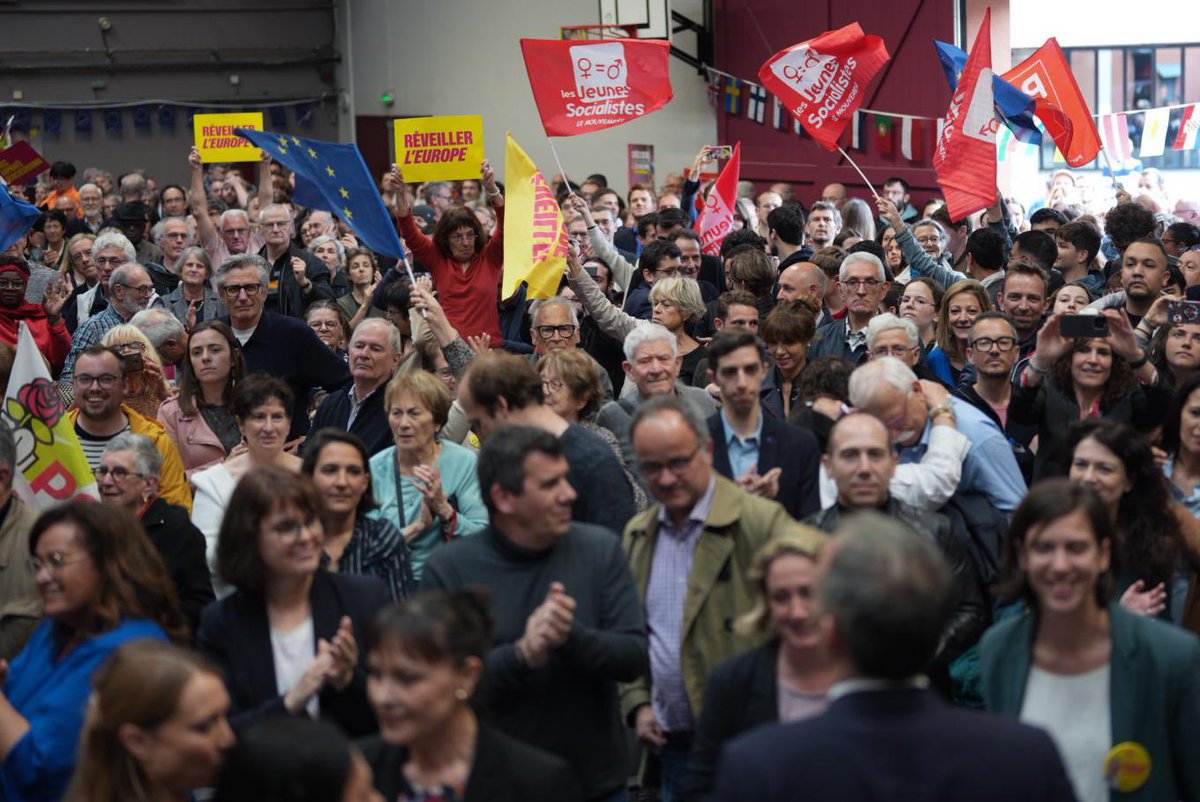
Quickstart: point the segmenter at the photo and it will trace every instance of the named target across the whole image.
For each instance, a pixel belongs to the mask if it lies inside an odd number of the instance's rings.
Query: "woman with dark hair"
[[[143,639],[187,641],[187,631],[170,578],[159,554],[134,517],[126,510],[89,501],[70,502],[40,515],[29,535],[29,563],[42,598],[46,618],[11,665],[0,661],[0,675],[5,679],[0,701],[0,794],[8,802],[61,799],[73,770],[93,674],[117,648],[129,641]]]
[[[495,211],[497,219],[496,231],[486,241],[481,225],[472,210],[464,206],[455,206],[443,212],[436,224],[431,238],[422,233],[413,219],[410,198],[405,190],[403,176],[398,165],[394,164],[384,178],[384,191],[395,193],[393,212],[397,218],[402,237],[415,258],[429,270],[439,291],[439,299],[451,323],[464,338],[488,333],[496,344],[503,341],[498,306],[503,263],[504,198],[496,183],[495,175],[489,161],[483,160],[482,177],[489,203]]]
[[[1150,800],[1196,800],[1200,791],[1200,733],[1195,726],[1200,717],[1200,646],[1193,635],[1128,611],[1111,601],[1112,569],[1121,570],[1107,506],[1092,488],[1061,478],[1036,484],[1014,514],[1002,557],[1004,599],[1026,601],[1026,610],[992,627],[982,638],[979,659],[986,707],[1046,729],[1058,748],[1080,802],[1105,802],[1122,796]]]
[[[917,328],[921,342],[927,354],[935,347],[938,314],[945,294],[943,288],[935,281],[927,277],[917,277],[910,280],[903,288],[898,307],[900,317],[911,320]]]
[[[816,561],[826,538],[809,527],[800,527],[781,533],[758,552],[749,574],[757,592],[753,608],[734,624],[736,631],[751,637],[771,636],[766,643],[717,665],[710,674],[690,759],[684,796],[689,799],[702,798],[712,791],[717,760],[722,744],[753,728],[765,724],[803,720],[822,713],[827,705],[829,687],[844,677],[845,669],[832,660],[822,640],[817,612],[814,608]]]
[[[245,731],[227,756],[215,789],[214,802],[386,802],[374,788],[371,769],[358,749],[338,728],[325,722],[299,718],[275,718],[261,722]]]
[[[1200,519],[1200,373],[1190,376],[1179,385],[1174,398],[1171,412],[1164,423],[1162,446],[1170,457],[1162,466],[1173,499],[1187,508],[1195,518]]]
[[[465,802],[569,802],[583,797],[568,765],[560,758],[506,736],[477,717],[471,703],[491,647],[492,624],[486,601],[469,592],[460,592],[428,592],[378,612],[367,632],[368,695],[379,722],[380,734],[364,742],[363,749],[384,799],[411,802],[458,800]]]
[[[166,307],[190,332],[200,323],[219,318],[228,314],[228,310],[210,281],[213,271],[209,256],[203,248],[192,246],[183,251],[178,260],[180,284],[162,299]]]
[[[69,802],[190,802],[194,790],[213,786],[226,752],[235,742],[227,717],[230,701],[216,668],[191,651],[157,641],[144,640],[128,643],[117,651],[94,676],[92,701],[81,741],[79,764],[66,797]]]
[[[1064,453],[1069,455],[1069,478],[1093,488],[1108,508],[1112,522],[1113,548],[1116,561],[1116,591],[1124,606],[1133,611],[1184,624],[1186,618],[1194,626],[1200,625],[1200,605],[1196,605],[1196,577],[1200,570],[1200,525],[1183,506],[1171,502],[1169,486],[1147,440],[1121,421],[1093,419],[1072,424],[1064,441]]]
[[[907,283],[909,278],[907,262],[897,241],[895,229],[890,226],[885,226],[880,230],[878,241],[886,256],[885,267],[898,283]]]
[[[163,402],[156,417],[176,444],[189,479],[196,472],[221,462],[243,441],[232,407],[234,389],[246,374],[241,346],[228,324],[218,320],[208,320],[194,327],[188,341],[188,356],[183,362],[178,395]]]
[[[1200,323],[1173,323],[1165,322],[1156,328],[1148,348],[1150,360],[1162,380],[1166,380],[1174,387],[1180,386],[1191,377],[1200,374]]]
[[[343,314],[348,318],[350,329],[355,329],[360,322],[368,317],[377,318],[387,317],[385,311],[373,305],[372,301],[380,279],[376,258],[373,252],[366,248],[352,248],[346,252],[346,266],[345,273],[349,286],[348,292],[337,299],[337,303]]]
[[[779,420],[785,420],[802,402],[799,377],[807,365],[807,351],[816,331],[816,320],[820,309],[815,299],[799,299],[780,303],[773,308],[760,326],[759,335],[766,344],[768,353],[773,357],[774,364],[769,377],[764,381],[762,402],[766,410]]]
[[[325,567],[342,573],[375,576],[385,583],[394,602],[407,598],[415,589],[409,550],[402,534],[390,521],[368,517],[368,513],[377,506],[371,488],[370,459],[366,446],[358,436],[337,428],[324,428],[308,438],[300,472],[311,477],[322,498],[322,525],[324,532]]]
[[[31,255],[31,260],[59,272],[66,263],[66,241],[67,219],[63,211],[56,209],[52,209],[44,212],[40,220],[44,241],[41,247],[34,250]]]
[[[220,666],[232,699],[232,725],[240,732],[257,719],[280,715],[306,715],[331,720],[353,737],[373,732],[376,725],[365,698],[365,673],[358,644],[363,643],[363,628],[377,609],[388,602],[387,590],[377,578],[329,572],[320,568],[323,540],[321,499],[311,480],[271,466],[244,475],[233,493],[220,533],[217,551],[217,570],[237,591],[206,608],[196,638],[198,649]]]
[[[40,352],[45,356],[54,375],[60,371],[71,348],[72,337],[61,314],[66,300],[66,292],[57,282],[47,285],[42,304],[26,303],[25,296],[30,276],[30,268],[23,258],[11,257],[0,257],[0,341],[16,346],[21,322],[26,322]]]
[[[1171,392],[1141,351],[1127,317],[1117,310],[1106,310],[1111,334],[1104,338],[1066,338],[1061,333],[1061,313],[1053,314],[1038,332],[1035,353],[1015,372],[1008,419],[1020,424],[1037,426],[1039,442],[1033,470],[1034,480],[1043,476],[1050,461],[1060,458],[1062,445],[1069,426],[1082,419],[1101,417],[1128,422],[1138,431],[1147,432],[1160,425],[1170,401]]]

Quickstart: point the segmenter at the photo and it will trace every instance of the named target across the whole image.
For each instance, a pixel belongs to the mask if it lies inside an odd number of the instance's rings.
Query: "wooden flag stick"
[[[838,145],[838,149],[842,155],[851,165],[862,178],[868,188],[876,200],[880,200],[880,197],[874,188],[871,182],[853,159],[849,155],[844,148]]]

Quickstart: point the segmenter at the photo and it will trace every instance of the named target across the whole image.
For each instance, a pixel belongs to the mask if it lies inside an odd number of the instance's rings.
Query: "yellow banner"
[[[396,159],[407,182],[419,183],[434,180],[479,179],[481,174],[481,164],[485,156],[482,115],[461,115],[403,119],[393,120]]]
[[[261,160],[262,151],[234,133],[235,128],[243,128],[259,131],[264,130],[263,116],[261,112],[249,113],[199,114],[194,116],[194,134],[195,144],[204,163],[255,162]]]
[[[504,232],[504,265],[501,298],[511,298],[523,281],[528,283],[527,298],[544,299],[555,295],[565,270],[568,240],[560,209],[552,190],[538,169],[509,133],[507,139],[505,170],[506,186]]]

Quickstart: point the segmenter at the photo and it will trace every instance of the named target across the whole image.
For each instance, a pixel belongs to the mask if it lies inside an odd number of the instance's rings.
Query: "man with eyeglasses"
[[[871,320],[867,327],[867,348],[870,359],[879,359],[890,356],[898,359],[916,371],[921,355],[921,348],[918,330],[913,322],[890,313],[882,313]]]
[[[258,253],[268,264],[269,277],[266,289],[265,308],[271,312],[299,318],[310,304],[317,300],[336,300],[331,286],[329,268],[315,255],[296,246],[293,240],[294,226],[290,209],[282,204],[269,204],[258,213],[266,243]]]
[[[879,306],[889,287],[882,262],[875,255],[865,252],[857,252],[846,256],[839,269],[838,285],[846,313],[844,317],[818,330],[807,353],[808,362],[824,357],[835,356],[857,363],[863,361],[867,355],[866,329],[871,319],[879,313]]]
[[[101,341],[110,329],[130,321],[136,313],[147,307],[154,293],[154,287],[145,268],[135,262],[127,262],[113,271],[108,281],[109,303],[103,312],[90,318],[78,327],[73,336],[71,351],[67,355],[59,381],[59,388],[68,404],[74,397],[72,379],[76,360],[82,352]]]
[[[108,286],[112,273],[121,265],[136,261],[136,253],[131,243],[121,234],[115,231],[107,231],[94,239],[90,249],[90,258],[97,270],[96,284],[92,285],[80,284],[69,295],[63,309],[63,317],[69,331],[74,332],[91,317],[104,311],[108,306]]]
[[[213,265],[218,265],[234,255],[261,250],[264,244],[262,234],[256,230],[252,230],[249,217],[245,210],[235,208],[222,211],[216,225],[210,216],[208,194],[206,190],[202,161],[198,149],[192,147],[189,156],[191,175],[190,191],[192,210],[197,226],[199,242],[208,254]],[[257,165],[257,197],[260,209],[273,202],[274,194],[270,157],[264,152],[262,161]]]
[[[179,451],[159,421],[148,419],[123,403],[128,389],[124,363],[114,350],[94,344],[81,352],[77,361],[78,370],[71,380],[76,405],[66,413],[73,426],[84,454],[94,473],[100,468],[104,453],[110,442],[123,433],[143,435],[151,441],[163,460],[160,474],[159,495],[170,503],[184,507],[190,512],[192,505],[192,496]]]
[[[446,181],[433,181],[425,186],[425,203],[433,209],[435,222],[440,219],[444,212],[453,206],[454,200],[452,185]]]
[[[662,768],[663,799],[678,799],[684,782],[695,729],[701,715],[705,683],[713,666],[757,644],[757,637],[739,634],[730,623],[752,607],[759,590],[750,570],[756,554],[774,536],[800,527],[780,504],[751,494],[714,470],[713,443],[706,420],[676,397],[652,398],[635,413],[631,430],[637,462],[656,503],[633,518],[625,528],[623,545],[636,582],[642,593],[650,641],[649,671],[622,689],[621,709],[626,722],[633,725],[640,741],[656,752]]]
[[[103,192],[96,184],[87,183],[79,188],[79,196],[82,213],[81,223],[86,231],[94,234],[98,233],[103,226],[104,219]]]
[[[326,210],[310,210],[300,229],[300,238],[304,248],[308,248],[317,237],[324,236],[329,236],[339,239],[338,229],[331,213]]]
[[[206,557],[206,543],[203,533],[191,522],[188,510],[160,496],[161,476],[164,460],[151,439],[141,435],[127,432],[110,439],[95,473],[101,500],[125,509],[142,522],[143,527],[159,554],[175,587],[180,608],[193,632],[197,627],[204,607],[216,599]]]
[[[348,348],[348,357],[352,382],[346,387],[328,394],[315,413],[312,425],[314,431],[330,426],[345,430],[360,437],[367,446],[369,454],[374,455],[394,444],[384,403],[384,388],[400,366],[403,346],[399,330],[386,319],[368,318],[360,323],[353,331]]]
[[[40,514],[38,510],[22,501],[13,490],[13,480],[17,465],[17,454],[13,431],[8,425],[0,426],[0,556],[6,568],[0,572],[0,604],[3,612],[0,616],[0,659],[11,660],[21,651],[41,621],[43,609],[35,578],[27,563],[29,555],[29,535]]]
[[[651,288],[660,279],[680,275],[680,249],[672,242],[655,240],[643,247],[638,263],[641,273],[642,283],[627,293],[625,304],[625,313],[643,320],[650,320],[652,313],[652,307],[649,296]]]
[[[295,401],[292,412],[289,439],[295,439],[308,431],[307,403],[312,390],[319,387],[331,392],[345,385],[350,379],[348,367],[335,353],[320,341],[315,333],[302,319],[278,314],[264,309],[269,277],[266,261],[258,254],[240,254],[223,262],[214,274],[214,282],[229,311],[228,317],[220,318],[230,325],[242,348],[247,373],[262,372],[282,378],[291,387]]]
[[[1012,392],[1012,371],[1020,356],[1018,332],[1012,320],[1002,312],[985,312],[977,318],[968,335],[966,354],[967,361],[974,367],[974,382],[954,388],[951,394],[970,404],[990,418],[1008,437],[1018,464],[1027,482],[1031,480],[1034,460],[1029,445],[1038,432],[1037,424],[1021,423],[1010,418],[1008,414]]]

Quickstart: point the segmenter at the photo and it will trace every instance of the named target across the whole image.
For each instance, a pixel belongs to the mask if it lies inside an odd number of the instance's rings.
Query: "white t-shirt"
[[[245,330],[233,328],[232,330],[236,338],[243,347],[253,335],[257,328],[256,326]]]
[[[270,635],[276,680],[277,690],[280,695],[286,694],[300,679],[316,654],[313,620],[311,616],[302,623],[291,630],[284,632],[271,627]],[[319,713],[319,696],[314,696],[306,706],[307,712],[315,719]]]
[[[1096,669],[1080,674],[1066,675],[1052,673],[1036,667],[1031,667],[1019,720],[1045,729],[1057,746],[1079,802],[1109,802],[1110,794],[1104,774],[1104,761],[1112,745],[1110,689],[1110,667],[1108,663]]]

